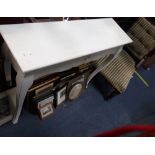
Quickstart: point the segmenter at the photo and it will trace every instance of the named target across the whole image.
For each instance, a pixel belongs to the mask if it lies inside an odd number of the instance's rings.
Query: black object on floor
[[[105,100],[107,100],[111,99],[115,96],[119,94],[119,92],[117,92],[115,88],[113,88],[111,84],[103,77],[103,74],[102,76],[99,72],[99,74],[95,76],[92,82],[93,84],[96,88],[103,96]]]

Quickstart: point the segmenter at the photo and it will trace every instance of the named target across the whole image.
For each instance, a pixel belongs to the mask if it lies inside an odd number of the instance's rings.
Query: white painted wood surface
[[[62,22],[34,23],[26,24],[0,25],[0,32],[5,42],[2,47],[2,53],[5,59],[9,63],[11,63],[17,72],[16,81],[17,88],[16,91],[16,105],[14,114],[13,123],[17,123],[23,106],[23,104],[27,91],[31,86],[34,80],[47,74],[66,70],[84,63],[96,60],[106,55],[113,54],[115,58],[119,53],[123,46],[123,45],[133,42],[120,27],[116,23],[113,19],[109,18],[110,19],[101,19],[85,20]],[[90,76],[88,82],[102,69],[108,64],[102,64],[100,68],[93,72]],[[11,74],[6,71],[6,72],[9,76]]]
[[[88,55],[90,55],[100,51],[109,49],[114,47],[123,45],[131,42],[131,40],[116,23],[113,19],[109,18],[104,19],[82,20],[71,21],[65,22],[56,22],[34,23],[24,24],[2,25],[0,27],[0,32],[5,41],[9,48],[14,58],[23,72],[27,72],[35,70],[60,63],[71,60]]]

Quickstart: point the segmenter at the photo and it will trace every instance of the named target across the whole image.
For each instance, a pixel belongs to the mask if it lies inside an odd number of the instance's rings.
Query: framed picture
[[[54,110],[53,103],[53,96],[49,97],[39,102],[38,103],[38,109],[40,116],[41,119],[43,119],[53,114]]]
[[[60,90],[59,89],[56,93],[56,95],[57,105],[58,105],[65,101],[66,99],[66,92],[67,86],[62,87]]]

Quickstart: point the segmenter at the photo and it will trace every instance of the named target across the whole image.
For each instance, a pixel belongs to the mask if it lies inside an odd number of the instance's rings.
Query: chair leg
[[[146,87],[149,87],[149,85],[145,79],[135,70],[135,73],[137,76],[142,82]]]

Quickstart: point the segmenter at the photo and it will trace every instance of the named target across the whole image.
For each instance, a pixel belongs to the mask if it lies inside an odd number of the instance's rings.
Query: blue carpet
[[[108,101],[105,101],[102,95],[94,86],[95,85],[90,85],[88,89],[74,102],[69,102],[59,107],[58,108],[53,116],[44,120],[45,121],[40,121],[38,117],[31,114],[24,110],[23,111],[18,124],[14,125],[11,123],[6,124],[0,127],[0,136],[93,136],[98,133],[122,126],[122,125],[143,123],[148,124],[155,124],[155,66],[153,66],[150,71],[142,70],[139,71],[143,77],[147,80],[151,87],[146,88],[138,78],[134,75],[132,79],[126,92],[121,95],[119,95]]]

